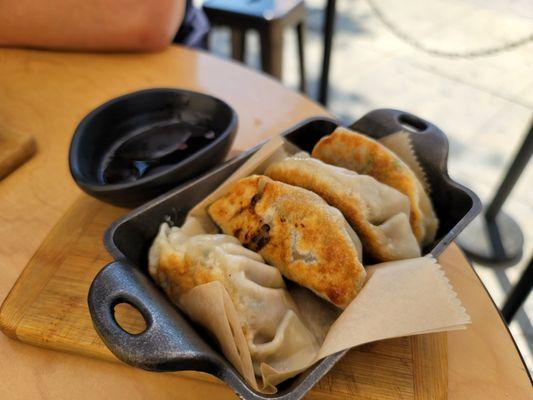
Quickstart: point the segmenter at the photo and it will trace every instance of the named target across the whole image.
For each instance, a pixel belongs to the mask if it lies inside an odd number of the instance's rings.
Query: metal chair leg
[[[305,94],[307,85],[306,79],[304,51],[305,47],[305,24],[302,22],[296,26],[298,43],[299,70],[300,76],[300,91]]]
[[[231,32],[232,57],[237,61],[244,62],[245,52],[245,37],[246,33],[245,30],[233,28]]]
[[[321,77],[320,81],[319,98],[318,97],[319,102],[325,106],[327,105],[329,84],[329,75],[330,61],[334,28],[335,18],[336,0],[328,0],[327,3],[324,21],[324,43],[323,60]]]
[[[262,70],[280,80],[282,77],[282,70],[283,36],[283,27],[281,26],[272,25],[267,29],[259,31],[261,47]]]
[[[506,322],[509,324],[520,307],[527,298],[533,286],[533,258],[531,258],[529,264],[517,283],[513,288],[507,298],[504,305],[501,310],[502,315]]]

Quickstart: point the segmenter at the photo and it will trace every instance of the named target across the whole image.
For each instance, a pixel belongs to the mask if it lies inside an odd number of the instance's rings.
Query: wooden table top
[[[79,193],[68,172],[67,154],[71,135],[78,121],[94,107],[115,96],[147,87],[180,87],[214,94],[231,104],[239,114],[239,129],[234,148],[242,150],[280,132],[303,119],[314,115],[329,115],[326,111],[313,102],[259,73],[209,55],[178,47],[173,47],[159,54],[98,54],[64,53],[0,48],[0,128],[33,134],[37,138],[38,152],[34,158],[0,182],[0,303],[4,300],[15,281],[46,235]],[[0,398],[42,399],[90,399],[111,398],[150,399],[182,398],[186,399],[235,398],[231,391],[221,386],[168,374],[151,373],[124,366],[29,346],[0,335],[0,369],[3,383],[0,387]],[[448,333],[449,377],[448,393],[450,399],[531,399],[531,385],[528,375],[509,333],[488,295],[472,268],[468,268],[461,253],[457,249],[447,253],[446,273],[474,322],[467,330]]]

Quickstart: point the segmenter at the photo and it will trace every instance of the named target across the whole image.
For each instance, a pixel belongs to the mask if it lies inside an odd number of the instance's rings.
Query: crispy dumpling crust
[[[271,165],[266,169],[266,174],[273,179],[310,190],[323,198],[327,203],[341,211],[360,237],[364,246],[364,251],[372,256],[375,261],[390,261],[400,259],[420,257],[420,248],[409,223],[409,201],[407,197],[395,189],[381,183],[371,176],[360,175],[353,171],[327,164],[302,152]]]
[[[346,307],[363,286],[366,277],[366,273],[360,261],[361,257],[357,238],[340,212],[326,203],[321,197],[307,190],[275,181],[265,176],[254,175],[237,181],[227,194],[213,203],[208,209],[208,213],[223,232],[234,236],[247,247],[260,253],[268,263],[278,268],[283,275],[305,287],[339,307]]]
[[[304,323],[297,307],[286,288],[280,271],[276,268],[266,264],[260,255],[243,247],[235,237],[228,235],[199,233],[198,221],[191,217],[180,229],[163,223],[149,251],[149,273],[175,304],[186,310],[195,309],[191,305],[196,295],[194,290],[199,286],[217,281],[224,287],[235,309],[238,320],[251,357],[249,368],[254,370],[256,375],[261,376],[264,363],[271,368],[286,368],[297,371],[301,365],[307,365],[315,356],[318,349],[318,345],[314,336]],[[242,367],[241,374],[247,369],[234,357],[230,356],[235,354],[226,347],[230,359],[234,364]],[[237,351],[245,365],[248,361],[247,356]],[[193,313],[192,318],[204,318],[203,311],[198,315]]]
[[[339,127],[332,134],[322,138],[313,149],[312,156],[327,163],[353,170],[360,174],[370,175],[380,182],[390,186],[408,196],[411,206],[410,221],[414,234],[421,245],[425,245],[434,241],[438,226],[438,222],[429,198],[415,175],[405,163],[395,154],[380,143],[364,135]]]

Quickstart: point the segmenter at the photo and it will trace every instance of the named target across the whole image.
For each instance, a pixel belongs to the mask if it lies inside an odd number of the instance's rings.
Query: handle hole
[[[422,132],[427,130],[428,128],[427,124],[423,121],[411,115],[407,114],[401,114],[398,119],[401,126],[405,129],[412,132]]]
[[[137,308],[125,302],[122,302],[115,305],[113,309],[113,314],[116,322],[122,329],[128,333],[133,334],[139,334],[144,332],[147,328],[147,324],[144,318]]]

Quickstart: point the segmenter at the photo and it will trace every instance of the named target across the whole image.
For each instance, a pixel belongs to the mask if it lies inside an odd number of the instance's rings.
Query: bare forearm
[[[0,0],[0,45],[8,46],[36,47],[62,49],[87,50],[118,50],[147,51],[161,49],[171,42],[183,18],[185,0],[54,0]]]

